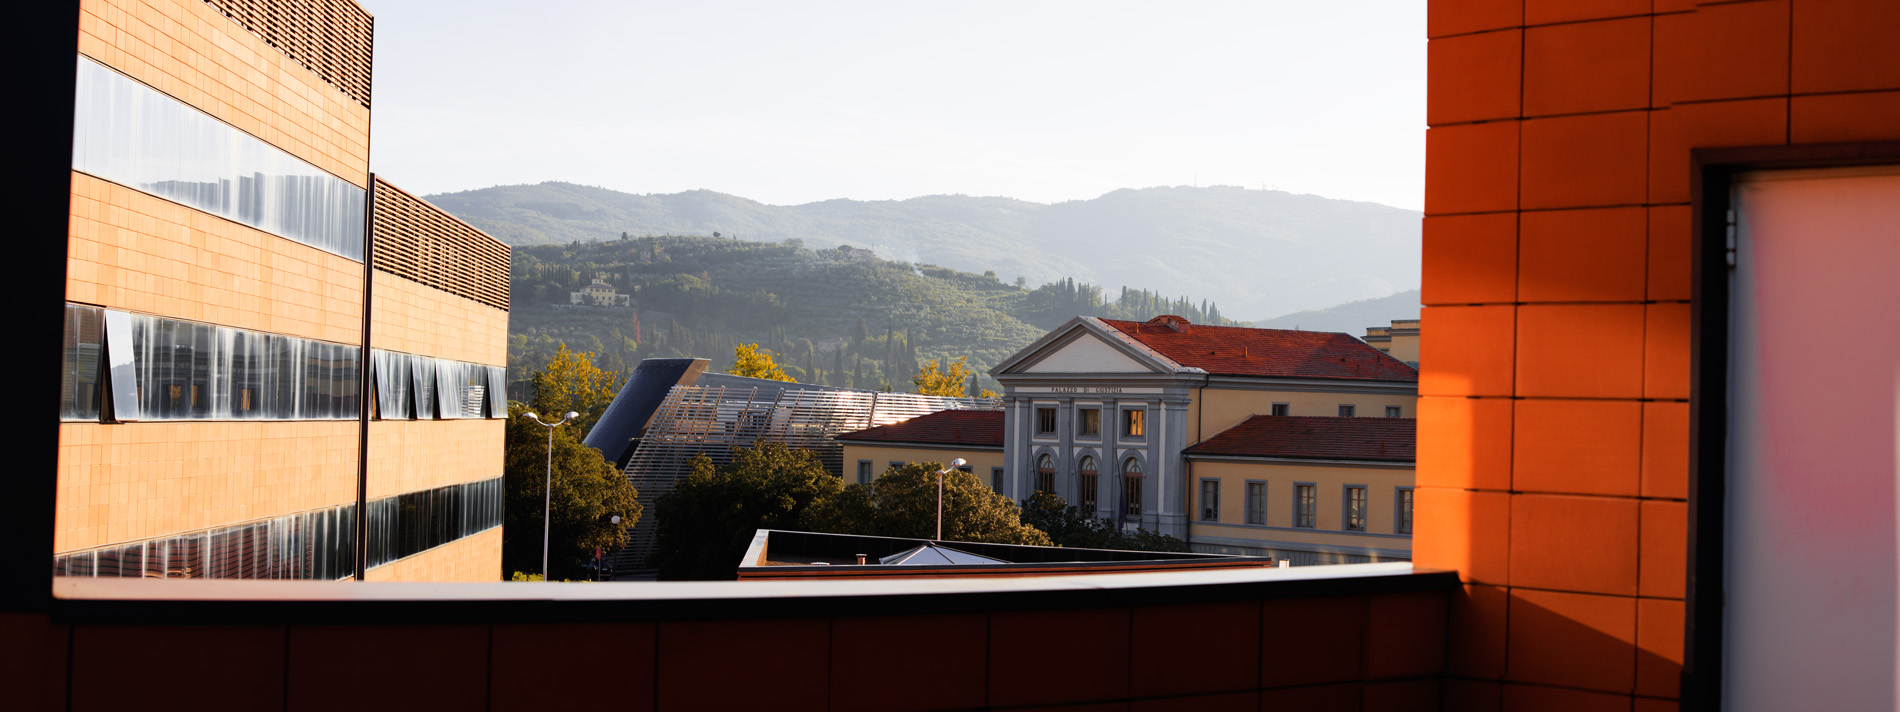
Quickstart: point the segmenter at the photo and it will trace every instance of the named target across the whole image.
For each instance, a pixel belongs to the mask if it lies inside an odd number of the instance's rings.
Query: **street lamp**
[[[524,415],[538,424],[548,428],[547,459],[546,481],[544,491],[544,533],[542,571],[544,582],[548,580],[548,557],[549,529],[551,506],[551,467],[552,437],[554,429],[579,416],[577,412],[569,411],[561,421],[550,424],[539,419],[536,413],[530,411]]]
[[[944,476],[952,470],[959,469],[968,464],[966,460],[958,458],[952,461],[946,469],[937,470],[938,481],[937,502],[936,541],[941,541],[942,537],[941,533],[943,498]]]

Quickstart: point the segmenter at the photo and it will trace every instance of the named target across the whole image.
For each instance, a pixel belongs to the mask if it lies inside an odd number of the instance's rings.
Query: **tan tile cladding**
[[[379,270],[374,275],[374,301],[371,344],[374,348],[497,366],[506,364],[507,313],[464,298],[402,279]]]
[[[502,475],[504,421],[497,419],[408,421],[382,420],[370,423],[369,497],[373,499],[450,485],[491,479]]]
[[[233,524],[355,501],[357,421],[311,422],[195,422],[112,425],[67,422],[61,425],[55,532],[55,553]]]
[[[205,0],[211,5],[366,107],[370,105],[374,18],[350,0],[277,0],[265,3],[252,0]]]
[[[83,174],[73,173],[67,296],[70,301],[273,333],[345,343],[360,343],[362,265],[345,258]],[[496,349],[505,348],[505,337],[496,337]]]
[[[378,177],[374,189],[373,264],[377,269],[505,311],[509,308],[509,247],[434,206]]]
[[[498,527],[368,570],[364,581],[459,582],[490,582],[501,580],[502,529]]]
[[[368,108],[201,0],[82,0],[78,51],[359,186],[367,187],[370,113]]]

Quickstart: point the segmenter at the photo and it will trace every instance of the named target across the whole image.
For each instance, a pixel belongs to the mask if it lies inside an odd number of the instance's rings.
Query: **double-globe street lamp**
[[[938,481],[937,496],[937,502],[936,541],[941,541],[944,477],[949,471],[960,469],[968,464],[966,460],[958,458],[952,461],[949,466],[936,472]]]
[[[546,484],[544,491],[544,533],[542,565],[543,582],[548,581],[548,557],[551,503],[551,472],[552,436],[555,428],[568,422],[579,415],[577,412],[569,411],[562,420],[551,424],[540,420],[537,414],[533,412],[524,413],[526,417],[538,424],[548,428]]]

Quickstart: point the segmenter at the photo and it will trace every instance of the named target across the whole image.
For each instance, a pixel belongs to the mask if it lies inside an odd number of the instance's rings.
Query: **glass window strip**
[[[358,347],[139,314],[129,314],[137,405],[143,420],[346,420],[358,418]]]
[[[360,262],[363,258],[367,191],[136,80],[80,55],[76,90],[73,169]]]

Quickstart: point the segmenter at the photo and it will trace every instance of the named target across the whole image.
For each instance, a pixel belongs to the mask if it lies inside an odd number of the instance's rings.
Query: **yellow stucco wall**
[[[1393,334],[1387,353],[1397,359],[1409,363],[1420,363],[1419,352],[1419,344],[1420,338],[1417,333]]]
[[[962,458],[970,463],[973,473],[986,484],[990,484],[992,468],[1003,467],[1003,453],[999,450],[946,449],[858,445],[846,443],[844,447],[844,480],[847,484],[857,482],[857,461],[870,460],[873,464],[873,477],[883,476],[891,461],[916,462],[935,462],[946,464],[955,459]]]
[[[1288,415],[1334,417],[1338,415],[1338,407],[1343,404],[1355,405],[1357,417],[1384,417],[1386,406],[1400,406],[1402,418],[1416,418],[1416,396],[1412,394],[1383,395],[1297,392],[1268,391],[1204,388],[1191,390],[1191,397],[1196,400],[1187,409],[1188,428],[1187,441],[1190,445],[1219,434],[1255,415],[1271,415],[1271,404],[1284,402],[1289,404]]]
[[[365,571],[365,581],[458,582],[490,582],[503,580],[501,567],[502,528],[498,527]]]
[[[1410,538],[1370,537],[1343,530],[1345,484],[1366,485],[1368,497],[1368,534],[1395,534],[1397,488],[1414,486],[1414,469],[1193,461],[1190,511],[1192,535],[1324,544],[1346,547],[1368,547],[1410,550]],[[1312,529],[1293,529],[1295,483],[1312,483],[1317,487],[1316,526]],[[1266,528],[1246,526],[1246,484],[1249,479],[1267,482]],[[1201,521],[1200,480],[1211,477],[1220,480],[1219,523]]]

